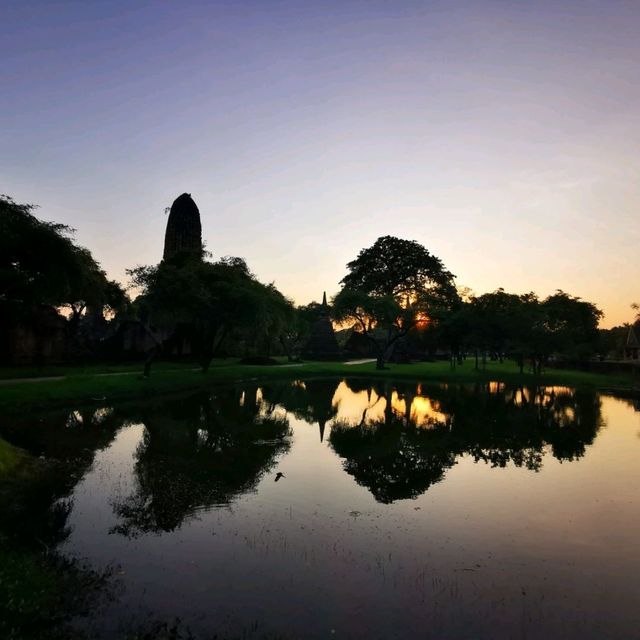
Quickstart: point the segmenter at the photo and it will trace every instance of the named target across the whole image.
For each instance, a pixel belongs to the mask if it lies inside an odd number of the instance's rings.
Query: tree
[[[521,331],[523,320],[523,298],[517,295],[508,293],[501,288],[493,292],[471,297],[468,308],[469,326],[469,344],[475,350],[476,368],[478,368],[478,354],[482,355],[483,364],[488,352],[492,359],[502,362],[504,358],[511,350],[520,346]]]
[[[72,238],[73,229],[65,225],[40,220],[33,215],[34,205],[16,203],[9,196],[0,196],[0,303],[4,317],[12,322],[25,322],[37,325],[38,311],[45,307],[67,310],[70,314],[69,331],[77,344],[79,322],[89,309],[102,319],[105,311],[118,311],[126,304],[127,298],[121,286],[108,278],[89,250],[75,243]]]
[[[212,263],[198,257],[164,261],[155,266],[141,266],[128,271],[134,285],[141,290],[140,307],[144,307],[154,326],[161,328],[173,338],[180,336],[188,339],[204,371],[208,370],[211,360],[223,341],[231,334],[250,336],[254,344],[269,345],[285,327],[292,304],[272,285],[264,285],[258,281],[241,258],[227,257]],[[145,364],[145,375],[149,374],[151,362],[159,349],[159,344]]]
[[[88,305],[119,307],[125,299],[123,290],[118,283],[108,280],[89,250],[76,244],[71,237],[74,230],[64,224],[42,221],[33,215],[34,205],[16,203],[7,196],[0,196],[0,301],[27,305],[42,304],[68,308],[74,316],[82,314]]]
[[[591,356],[596,351],[598,342],[598,324],[603,314],[594,304],[559,290],[554,294],[549,296],[540,304],[546,337],[546,347],[543,357],[554,353],[572,360],[583,360]]]
[[[377,368],[382,369],[396,343],[420,323],[428,323],[434,309],[450,306],[457,298],[453,275],[443,267],[443,263],[419,243],[390,236],[380,237],[371,247],[361,250],[356,259],[347,264],[348,274],[341,280],[342,288],[333,301],[333,317],[340,322],[350,322],[364,334],[375,347],[377,355]]]
[[[521,295],[510,294],[501,289],[472,298],[469,309],[469,342],[476,350],[476,368],[479,351],[484,359],[487,352],[493,357],[501,360],[507,356],[512,357],[523,371],[525,359],[530,360],[534,373],[539,374],[552,355],[565,357],[574,360],[587,358],[597,351],[599,336],[597,327],[602,314],[593,303],[583,301],[560,290],[541,301],[534,292]]]

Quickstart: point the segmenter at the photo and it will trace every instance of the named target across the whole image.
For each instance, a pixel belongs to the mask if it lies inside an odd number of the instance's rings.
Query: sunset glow
[[[213,256],[242,255],[261,280],[271,282],[300,304],[337,292],[347,262],[378,236],[389,233],[425,244],[457,277],[457,283],[481,294],[502,287],[517,294],[533,290],[543,297],[560,288],[595,303],[606,312],[603,327],[632,321],[631,303],[639,299],[640,264],[637,260],[640,152],[640,5],[636,2],[468,2],[454,8],[448,2],[242,2],[152,4],[43,2],[4,3],[0,24],[0,69],[3,79],[0,123],[2,193],[40,205],[38,216],[76,227],[78,242],[89,247],[111,277],[126,283],[125,268],[160,260],[167,207],[183,191],[193,194],[202,214],[203,236]]]

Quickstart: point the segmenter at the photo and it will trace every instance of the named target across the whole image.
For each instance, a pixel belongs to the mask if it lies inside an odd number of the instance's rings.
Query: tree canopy
[[[101,307],[108,306],[113,308],[122,304],[125,298],[123,290],[116,282],[109,280],[88,249],[78,245],[72,239],[73,229],[65,225],[40,220],[33,215],[34,205],[18,204],[6,196],[0,196],[0,302],[15,306],[27,307],[44,304],[56,307],[66,307],[74,314],[80,315],[87,306]]]
[[[212,263],[197,257],[180,262],[164,261],[154,266],[141,266],[129,271],[134,285],[140,288],[142,295],[138,304],[146,309],[154,324],[171,332],[180,331],[188,338],[204,370],[208,368],[214,354],[224,339],[233,334],[237,339],[244,332],[250,332],[252,341],[265,344],[277,339],[292,316],[294,306],[274,286],[260,283],[249,270],[243,259],[234,257],[226,257]]]
[[[453,286],[453,275],[445,269],[441,260],[434,256],[424,247],[415,241],[405,240],[390,236],[379,237],[371,247],[361,250],[356,259],[347,264],[348,274],[340,281],[344,288],[350,290],[357,290],[379,298],[390,297],[399,300],[422,295],[425,291],[437,289],[444,291],[450,290]]]
[[[333,301],[333,317],[339,322],[352,324],[371,341],[377,351],[377,367],[382,368],[396,342],[419,324],[428,322],[432,313],[439,307],[451,305],[457,298],[453,274],[444,268],[443,263],[419,243],[390,236],[380,237],[371,247],[362,250],[355,259],[347,264],[348,274],[341,280],[342,288]]]

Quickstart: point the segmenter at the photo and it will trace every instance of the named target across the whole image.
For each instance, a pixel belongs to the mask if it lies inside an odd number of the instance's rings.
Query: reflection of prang
[[[319,424],[320,437],[320,441],[323,442],[326,424],[334,418],[336,414],[336,410],[332,403],[336,385],[335,381],[331,380],[310,380],[306,382],[306,387],[310,411],[310,416],[313,422]]]
[[[337,409],[332,402],[338,383],[334,380],[309,380],[304,382],[298,381],[288,385],[284,384],[264,387],[263,392],[266,402],[280,405],[287,411],[291,413],[297,418],[319,426],[320,441],[324,441],[324,435],[327,424],[334,420],[337,414]]]

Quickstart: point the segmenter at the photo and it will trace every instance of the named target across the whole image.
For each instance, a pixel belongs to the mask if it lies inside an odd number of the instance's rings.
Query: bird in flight
[[[282,472],[279,472],[276,474],[275,481],[276,482],[282,478],[286,477],[285,476]]]

